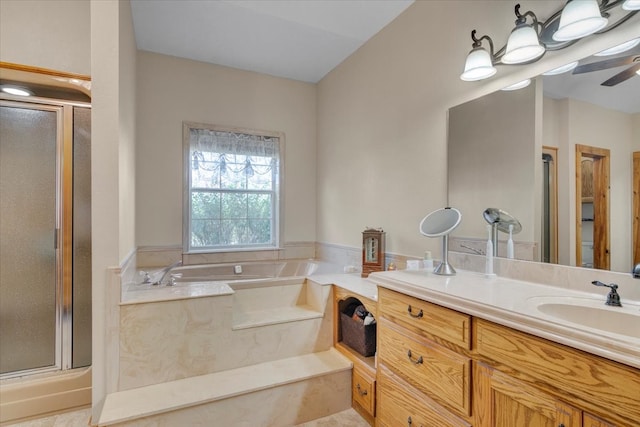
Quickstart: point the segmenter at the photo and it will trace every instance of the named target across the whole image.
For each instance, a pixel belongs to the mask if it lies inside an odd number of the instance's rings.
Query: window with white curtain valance
[[[231,130],[214,126],[184,123],[185,207],[184,247],[186,252],[263,248],[277,248],[278,242],[281,169],[282,134],[265,132]]]

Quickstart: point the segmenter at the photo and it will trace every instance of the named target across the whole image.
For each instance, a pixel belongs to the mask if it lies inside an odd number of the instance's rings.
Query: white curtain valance
[[[212,153],[279,158],[279,138],[275,137],[255,135],[243,133],[218,131],[207,129],[190,129],[190,144],[192,153]]]

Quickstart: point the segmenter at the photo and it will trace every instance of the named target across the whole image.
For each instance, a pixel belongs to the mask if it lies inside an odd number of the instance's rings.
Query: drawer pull
[[[367,390],[361,390],[361,387],[359,383],[358,383],[356,388],[360,396],[366,396],[368,394]]]
[[[411,427],[412,425],[412,418],[409,416],[407,420],[407,423],[408,427]]]
[[[412,353],[411,350],[408,350],[407,355],[409,359],[413,364],[418,365],[423,363],[423,358],[421,355],[418,359],[414,360],[412,357]]]
[[[421,308],[420,310],[417,314],[413,314],[411,305],[408,305],[407,312],[408,310],[409,315],[415,318],[422,318],[423,316],[423,311]]]

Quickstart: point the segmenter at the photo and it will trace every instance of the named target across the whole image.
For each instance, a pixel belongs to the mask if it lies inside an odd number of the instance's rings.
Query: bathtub
[[[152,301],[228,294],[248,283],[250,287],[270,286],[276,278],[280,282],[289,278],[302,278],[322,274],[344,273],[343,267],[335,264],[312,260],[287,260],[285,261],[259,261],[232,263],[208,264],[183,266],[174,268],[170,273],[176,283],[172,286],[156,286],[138,283],[128,283],[122,286],[122,302],[147,302]],[[159,280],[160,270],[149,272],[153,280]]]

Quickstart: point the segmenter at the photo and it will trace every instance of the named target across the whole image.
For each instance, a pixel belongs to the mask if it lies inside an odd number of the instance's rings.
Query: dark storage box
[[[343,343],[347,345],[365,357],[373,356],[376,351],[376,322],[365,326],[362,322],[357,321],[347,314],[343,313],[340,313],[341,319],[341,325],[342,339]]]

